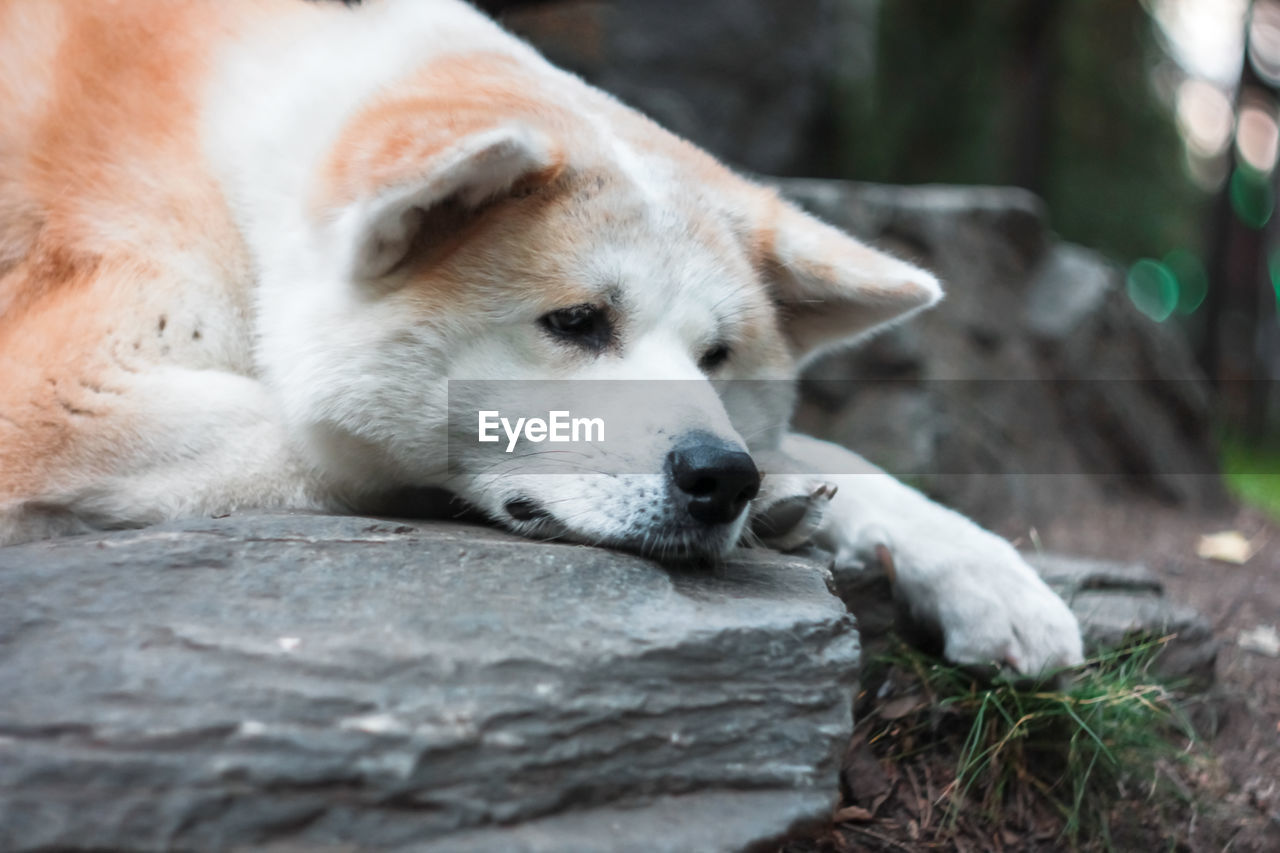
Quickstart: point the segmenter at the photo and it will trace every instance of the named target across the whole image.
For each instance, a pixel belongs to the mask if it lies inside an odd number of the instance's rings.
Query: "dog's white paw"
[[[1083,646],[1078,621],[1063,600],[1051,590],[1012,548],[997,548],[988,554],[958,555],[956,564],[940,578],[932,606],[945,643],[944,654],[956,663],[1000,663],[1023,675],[1033,676],[1083,662]]]
[[[1021,675],[1034,676],[1082,662],[1083,650],[1079,624],[1065,602],[1047,586],[1010,544],[992,534],[973,528],[955,539],[895,545],[882,530],[864,528],[858,544],[848,542],[836,551],[836,570],[878,563],[889,575],[895,594],[917,622],[941,634],[946,658],[959,664],[1004,666]]]

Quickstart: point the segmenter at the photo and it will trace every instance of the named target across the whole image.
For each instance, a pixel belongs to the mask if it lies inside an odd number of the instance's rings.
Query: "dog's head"
[[[938,300],[936,279],[815,220],[573,77],[522,57],[474,55],[438,61],[361,108],[348,122],[318,170],[309,213],[309,244],[329,279],[280,311],[263,353],[291,420],[316,465],[351,495],[404,486],[444,485],[497,520],[529,535],[552,535],[655,553],[721,554],[738,540],[761,479],[755,458],[777,446],[791,414],[798,365],[825,347],[842,344]],[[560,406],[591,416],[604,405],[608,441],[558,450],[526,443],[514,451],[496,421],[515,408],[509,419]],[[484,380],[505,380],[501,404],[481,399]],[[487,409],[498,441],[479,441],[478,414]],[[591,392],[552,400],[567,386]],[[557,380],[599,380],[552,386]]]

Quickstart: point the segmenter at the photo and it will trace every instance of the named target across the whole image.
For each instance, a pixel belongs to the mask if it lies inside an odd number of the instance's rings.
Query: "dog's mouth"
[[[526,537],[537,539],[555,539],[609,548],[633,553],[665,563],[697,562],[719,563],[737,539],[730,534],[731,523],[698,528],[668,529],[658,528],[611,535],[591,535],[576,531],[558,519],[540,503],[526,496],[519,496],[506,501],[503,505],[506,526]]]
[[[547,521],[552,521],[552,516],[548,511],[536,502],[528,498],[522,497],[509,500],[505,503],[504,508],[508,515],[517,522],[524,523]]]

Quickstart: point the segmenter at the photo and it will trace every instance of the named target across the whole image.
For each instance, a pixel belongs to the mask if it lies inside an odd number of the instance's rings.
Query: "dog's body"
[[[815,352],[932,304],[941,294],[935,279],[811,219],[568,74],[457,0],[381,0],[356,9],[288,0],[98,3],[0,0],[0,542],[247,507],[360,510],[394,489],[443,485],[511,529],[645,551],[722,554],[743,536],[749,513],[791,515],[777,542],[814,538],[844,561],[859,561],[881,544],[893,552],[898,590],[918,616],[942,629],[948,655],[959,662],[1001,661],[1027,673],[1081,659],[1076,620],[1005,542],[885,476],[844,449],[785,433],[798,364]],[[503,457],[479,446],[448,453],[447,379],[683,380],[686,391],[635,415],[642,440],[626,451],[633,475],[602,474],[597,461],[550,475],[530,457]],[[753,461],[767,467],[763,495]],[[777,380],[717,386],[708,380]]]

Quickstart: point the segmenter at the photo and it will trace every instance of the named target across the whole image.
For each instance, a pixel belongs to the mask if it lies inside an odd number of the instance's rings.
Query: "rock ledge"
[[[599,845],[638,850],[738,850],[778,841],[828,817],[837,788],[838,759],[849,738],[859,647],[851,616],[827,590],[819,564],[777,555],[752,556],[717,570],[666,570],[644,560],[590,548],[519,540],[496,531],[453,524],[299,515],[248,515],[50,541],[0,551],[0,848],[260,848],[267,845],[436,849],[575,850]]]

